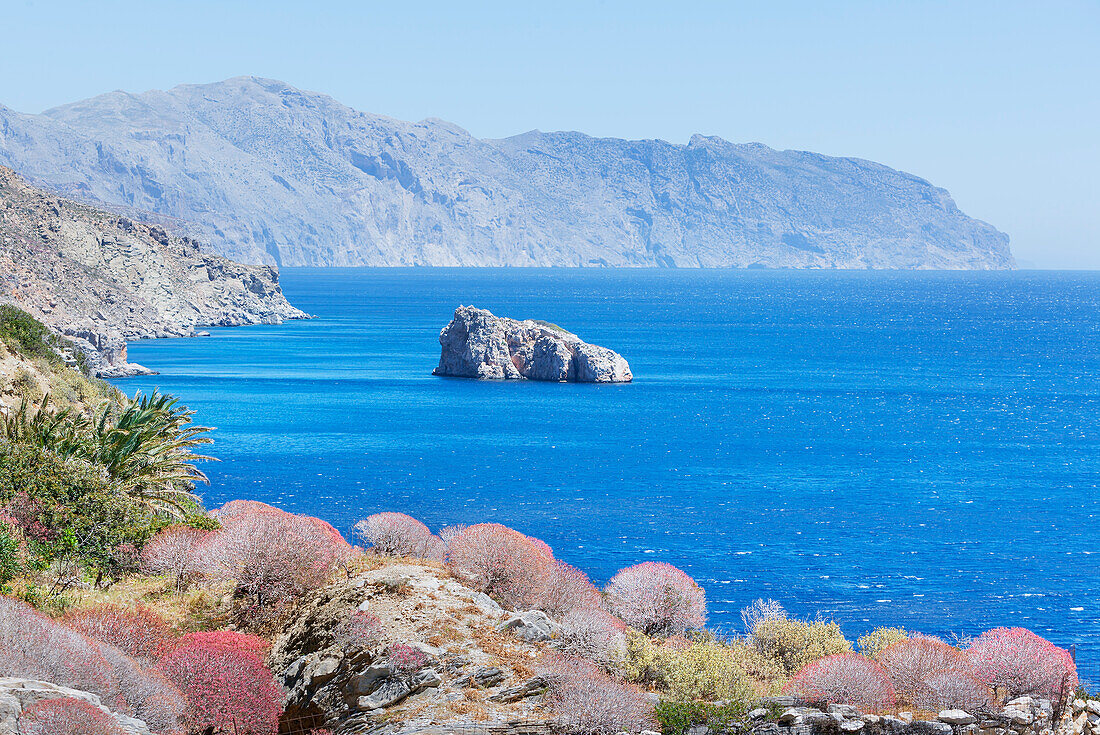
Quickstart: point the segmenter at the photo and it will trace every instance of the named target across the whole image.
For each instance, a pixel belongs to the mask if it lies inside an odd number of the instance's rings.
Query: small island
[[[535,320],[520,321],[493,315],[490,311],[470,306],[458,306],[452,320],[440,333],[441,359],[433,375],[491,380],[516,380],[525,379],[556,382],[611,383],[631,383],[633,376],[627,361],[619,354],[609,349],[586,343],[577,336],[551,323]]]

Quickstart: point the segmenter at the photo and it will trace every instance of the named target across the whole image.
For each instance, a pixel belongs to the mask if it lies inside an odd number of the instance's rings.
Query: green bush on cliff
[[[29,358],[39,357],[44,358],[53,365],[62,362],[58,352],[62,345],[59,337],[53,333],[44,325],[25,312],[9,304],[0,304],[0,338],[19,354]]]
[[[829,655],[852,652],[853,646],[844,636],[838,624],[833,621],[805,621],[789,618],[784,614],[756,621],[751,631],[753,643],[762,655],[773,662],[789,677],[810,663]]]

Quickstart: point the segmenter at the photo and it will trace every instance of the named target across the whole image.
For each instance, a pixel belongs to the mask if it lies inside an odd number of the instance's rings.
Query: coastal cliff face
[[[590,137],[576,132],[531,132],[500,140],[481,140],[452,124],[435,118],[413,123],[356,111],[325,95],[300,90],[275,80],[242,77],[205,85],[188,85],[140,94],[114,92],[30,116],[0,107],[0,162],[65,195],[158,213],[194,230],[219,253],[247,262],[320,266],[602,266],[950,269],[1002,269],[1015,267],[1005,234],[960,212],[947,192],[920,178],[870,161],[771,148],[697,135],[686,144]]]
[[[626,360],[610,349],[585,343],[577,336],[555,325],[532,320],[519,321],[494,315],[489,311],[470,306],[459,306],[451,322],[440,333],[441,357],[434,375],[496,380],[505,379],[526,379],[543,381],[615,383],[630,382],[633,376]]]
[[[268,266],[247,266],[201,251],[196,240],[171,235],[158,225],[148,225],[66,200],[31,186],[10,170],[0,166],[0,299],[18,306],[68,338],[88,356],[92,372],[105,377],[132,374],[143,369],[127,362],[126,340],[148,337],[191,336],[199,326],[229,326],[268,323],[307,316],[287,302],[281,291],[276,270]]]

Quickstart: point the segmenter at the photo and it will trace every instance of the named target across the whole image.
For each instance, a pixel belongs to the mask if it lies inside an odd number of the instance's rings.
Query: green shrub
[[[878,653],[892,644],[909,638],[909,634],[904,628],[892,627],[879,627],[857,639],[857,646],[862,655],[872,658],[877,657]]]
[[[0,517],[0,594],[11,594],[10,582],[23,570],[20,546],[15,530]]]
[[[662,648],[658,653],[660,675],[672,698],[678,701],[688,701],[722,699],[744,702],[753,698],[752,688],[744,670],[738,660],[739,656],[736,651],[716,641],[703,641],[681,646]]]
[[[658,648],[651,638],[633,629],[628,628],[626,632],[626,648],[623,658],[618,667],[623,678],[633,682],[652,683],[660,679],[660,665]]]
[[[853,646],[844,636],[836,622],[830,621],[818,621],[808,622],[783,616],[758,621],[752,629],[752,638],[757,650],[766,658],[773,662],[789,677],[810,663],[829,655],[852,652]]]
[[[0,338],[14,350],[26,357],[39,357],[47,359],[51,364],[57,364],[62,361],[58,352],[63,342],[44,325],[25,312],[9,304],[0,304]]]
[[[741,702],[731,702],[720,705],[705,702],[661,701],[656,705],[655,714],[664,735],[683,735],[692,728],[701,725],[708,727],[711,731],[720,732],[735,729],[735,725],[746,717],[747,705]]]

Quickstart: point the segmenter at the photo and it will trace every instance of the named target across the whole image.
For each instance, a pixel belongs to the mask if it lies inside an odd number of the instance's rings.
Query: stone
[[[1100,715],[1100,701],[1094,700],[1088,700],[1085,704],[1085,709],[1089,712],[1096,715]]]
[[[468,687],[487,688],[501,683],[508,677],[499,667],[484,667],[478,669],[472,674],[462,678],[456,682],[456,686],[463,687]]]
[[[751,711],[747,714],[747,718],[751,720],[761,720],[766,719],[768,714],[768,710],[764,708],[756,708]]]
[[[489,311],[470,306],[459,306],[451,321],[440,333],[441,357],[433,375],[498,380],[528,379],[541,381],[615,383],[630,382],[633,377],[626,360],[612,350],[585,343],[576,335],[549,323],[531,320],[522,321],[496,316]]]
[[[378,682],[392,677],[394,672],[389,661],[385,660],[377,660],[351,678],[349,687],[350,691],[356,694],[369,694]]]
[[[536,675],[518,685],[511,687],[502,689],[489,697],[490,701],[507,703],[515,701],[540,694],[546,690],[549,685],[549,681],[544,676]]]
[[[903,711],[897,714],[898,719],[901,719],[908,724],[913,722],[913,712]]]
[[[530,610],[524,612],[516,613],[498,625],[498,630],[505,631],[511,630],[517,637],[528,642],[548,641],[557,637],[560,632],[560,625],[540,610]]]
[[[1019,725],[1030,725],[1035,719],[1033,714],[1029,711],[1012,707],[1008,707],[1003,710],[1003,714],[1013,723]]]
[[[357,700],[357,707],[361,710],[373,710],[388,707],[398,703],[412,693],[412,689],[408,683],[401,679],[392,678],[385,680],[372,694],[365,696],[360,696]]]
[[[336,675],[341,663],[341,659],[334,657],[328,657],[321,660],[312,670],[310,674],[310,686],[320,686],[328,682]]]
[[[414,675],[410,682],[410,687],[414,692],[426,689],[439,687],[442,682],[442,679],[438,672],[432,669],[422,669]]]
[[[785,710],[777,719],[777,723],[795,725],[802,723],[807,717],[815,715],[827,715],[816,708],[804,707],[792,707]]]
[[[19,731],[18,720],[22,710],[21,703],[14,695],[6,693],[0,693],[0,735],[19,735]]]
[[[849,705],[837,704],[827,704],[826,711],[830,714],[837,715],[843,719],[848,718],[855,718],[860,716],[860,713],[857,708]]]
[[[976,718],[963,710],[953,709],[941,711],[938,715],[938,719],[942,722],[952,725],[969,725],[977,722]]]
[[[866,723],[862,720],[858,719],[848,719],[850,720],[845,720],[840,723],[840,729],[845,732],[857,732],[865,727]]]

